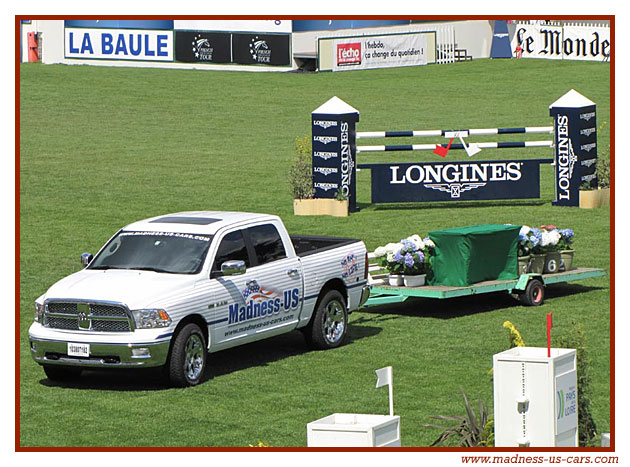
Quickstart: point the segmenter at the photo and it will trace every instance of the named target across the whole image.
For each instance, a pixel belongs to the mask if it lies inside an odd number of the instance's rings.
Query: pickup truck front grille
[[[132,321],[126,308],[122,305],[96,302],[55,302],[47,302],[44,313],[44,326],[49,328],[69,330],[84,330],[104,332],[128,332],[133,330]]]

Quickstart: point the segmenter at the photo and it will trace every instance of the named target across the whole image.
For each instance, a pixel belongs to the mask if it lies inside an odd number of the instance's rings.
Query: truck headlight
[[[44,304],[37,301],[35,301],[35,308],[34,321],[39,323],[43,323]]]
[[[144,309],[140,310],[136,310],[132,311],[136,326],[137,329],[168,327],[172,322],[170,317],[166,311],[162,309]]]

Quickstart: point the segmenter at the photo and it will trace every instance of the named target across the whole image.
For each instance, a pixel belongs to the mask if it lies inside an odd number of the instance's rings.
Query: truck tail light
[[[366,251],[365,258],[365,262],[364,275],[364,279],[366,280],[368,279],[369,265],[368,253]]]

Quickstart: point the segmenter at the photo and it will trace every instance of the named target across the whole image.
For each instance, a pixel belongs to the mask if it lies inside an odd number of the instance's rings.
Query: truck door
[[[246,274],[211,278],[219,287],[214,287],[217,305],[212,333],[217,350],[286,332],[296,327],[302,305],[303,283],[298,257],[289,258],[277,229],[273,224],[262,224],[227,234],[220,242],[212,270],[219,270],[222,262],[235,259],[246,260],[247,269]]]

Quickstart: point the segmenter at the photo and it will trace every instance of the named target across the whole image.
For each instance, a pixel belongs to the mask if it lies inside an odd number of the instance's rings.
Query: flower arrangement
[[[571,250],[574,237],[574,231],[571,229],[560,229],[558,231],[560,235],[560,239],[558,243],[558,250],[560,251]]]
[[[388,243],[387,245],[379,247],[374,252],[380,266],[388,270],[391,275],[420,275],[425,273],[425,263],[435,247],[434,243],[427,237],[423,240],[419,235],[415,234],[397,243]]]
[[[559,229],[553,225],[543,225],[539,228],[522,226],[519,235],[518,252],[518,256],[525,256],[529,254],[546,254],[546,253],[560,250],[562,245],[561,241],[562,235]]]

